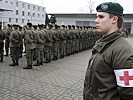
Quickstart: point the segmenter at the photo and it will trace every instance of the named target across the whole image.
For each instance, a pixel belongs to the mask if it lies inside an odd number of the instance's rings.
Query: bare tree
[[[94,3],[96,3],[92,0],[87,0],[88,4],[88,8],[87,6],[89,13],[92,13],[94,10]]]

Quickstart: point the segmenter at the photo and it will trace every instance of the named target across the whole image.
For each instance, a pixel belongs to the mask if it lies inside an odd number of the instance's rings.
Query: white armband
[[[114,70],[117,82],[117,85],[123,87],[133,87],[133,69],[117,69],[119,70]]]

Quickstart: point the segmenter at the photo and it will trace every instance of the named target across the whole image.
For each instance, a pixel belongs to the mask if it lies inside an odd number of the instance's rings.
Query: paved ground
[[[90,56],[90,51],[92,50],[88,50],[77,54],[66,57],[64,59],[60,59],[56,61],[52,61],[52,62],[48,64],[44,64],[44,65],[39,67],[35,67],[31,70],[24,70],[22,67],[26,66],[25,59],[24,55],[22,59],[20,59],[20,65],[15,67],[9,66],[11,60],[10,57],[5,57],[3,63],[0,63],[0,100],[82,100],[82,96],[83,84],[85,73],[87,66],[88,60]]]
[[[88,50],[83,52],[67,57],[63,58],[65,59],[60,59],[56,61],[52,61],[52,62],[48,64],[44,64],[44,65],[39,67],[35,67],[31,70],[24,70],[22,67],[26,66],[24,55],[22,59],[20,59],[20,65],[15,67],[8,66],[10,63],[10,57],[5,57],[3,63],[0,63],[0,100],[83,100],[82,97],[83,86],[84,78],[87,67],[88,62],[91,52],[91,50]],[[132,45],[133,45],[133,39],[128,39]]]

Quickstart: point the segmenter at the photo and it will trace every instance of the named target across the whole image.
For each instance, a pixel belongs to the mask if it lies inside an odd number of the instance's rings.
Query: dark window
[[[30,16],[30,12],[28,12],[28,16]]]
[[[16,7],[18,7],[18,2],[16,2]]]
[[[11,22],[11,18],[9,18],[9,22]]]
[[[38,17],[40,17],[40,14],[38,14]]]
[[[40,11],[40,7],[38,7],[38,11]]]
[[[16,10],[16,15],[18,15],[18,10]]]
[[[22,23],[24,23],[24,19],[22,19]]]
[[[30,9],[30,5],[28,5],[28,9]]]
[[[18,23],[18,19],[16,19],[16,23]]]
[[[26,12],[22,11],[22,16],[26,15],[24,13]]]
[[[42,14],[42,18],[44,18],[44,14]]]
[[[22,8],[26,7],[25,6],[24,2],[22,5]]]
[[[35,10],[35,6],[33,6],[33,10]]]

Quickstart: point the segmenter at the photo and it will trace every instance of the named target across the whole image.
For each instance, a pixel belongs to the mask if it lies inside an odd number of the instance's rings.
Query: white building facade
[[[45,18],[46,14],[46,8],[41,6],[36,5],[24,2],[17,0],[0,0],[0,9],[5,9],[10,10],[12,11],[4,11],[0,12],[0,24],[4,23],[3,24],[3,25],[12,24],[17,24],[22,26],[27,24],[27,22],[31,22],[34,25],[41,24],[45,24],[46,16]]]
[[[83,26],[91,26],[95,27],[95,24],[96,14],[83,14],[85,13],[81,14],[83,13],[75,14],[55,14],[51,13],[54,15],[55,15],[56,19],[56,24],[58,25],[62,25],[62,24],[67,26],[68,25]],[[123,23],[124,21],[124,27],[128,29],[130,33],[132,33],[133,35],[133,14],[124,14],[124,18]]]

